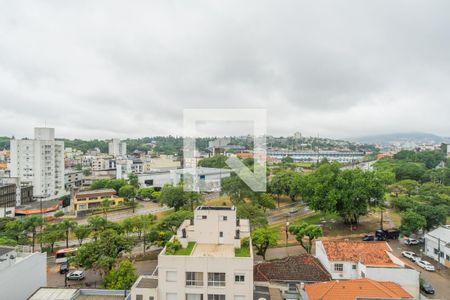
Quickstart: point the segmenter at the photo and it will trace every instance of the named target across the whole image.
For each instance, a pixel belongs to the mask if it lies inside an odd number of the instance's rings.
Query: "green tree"
[[[7,237],[16,241],[17,243],[24,236],[24,232],[25,230],[24,223],[20,220],[17,219],[10,221],[5,225],[4,232]]]
[[[158,225],[158,230],[163,231],[170,231],[173,235],[177,230],[184,220],[187,220],[193,217],[193,213],[189,211],[181,210],[172,213],[165,217]]]
[[[253,228],[263,227],[267,225],[268,223],[267,218],[263,210],[263,209],[260,208],[256,206],[251,203],[242,203],[237,206],[237,216],[242,219],[248,219],[250,222]]]
[[[98,235],[98,239],[84,244],[78,248],[78,250],[75,255],[71,257],[70,261],[76,265],[82,265],[86,270],[93,269],[98,271],[103,274],[108,273],[113,267],[117,259],[125,252],[131,251],[133,244],[132,240],[129,238],[119,234],[114,229],[108,229],[103,231]]]
[[[252,233],[252,242],[255,247],[257,250],[257,254],[262,256],[265,261],[266,253],[266,252],[269,247],[272,247],[277,245],[278,237],[278,233],[276,230],[266,227],[260,227],[262,228],[255,229]]]
[[[50,246],[51,252],[52,254],[54,251],[54,244],[58,241],[64,239],[64,232],[59,225],[60,224],[49,224],[45,226],[43,231],[40,237],[41,238],[41,242],[46,244]]]
[[[70,232],[74,230],[77,227],[78,223],[72,220],[66,219],[60,223],[61,228],[64,232],[65,233],[66,247],[67,248],[69,247],[68,242],[69,244],[69,236]]]
[[[107,198],[103,198],[101,202],[101,209],[104,215],[105,219],[106,221],[107,219],[107,214],[111,207],[112,201],[111,203],[111,199]]]
[[[202,159],[198,162],[198,166],[202,167],[213,168],[229,168],[229,167],[226,163],[227,157],[223,155],[218,155],[211,157]]]
[[[123,185],[119,190],[119,196],[127,199],[131,199],[131,198],[135,197],[136,193],[136,188],[132,185]]]
[[[255,194],[239,176],[233,175],[222,179],[221,184],[221,195],[225,194],[229,196],[232,203],[236,205],[242,202],[246,199],[253,199],[255,196]]]
[[[424,175],[426,170],[423,164],[410,162],[402,162],[396,166],[394,170],[395,170],[396,179],[399,180],[410,179],[418,181],[420,181]]]
[[[287,156],[286,156],[282,158],[281,161],[283,164],[291,164],[295,161],[291,158],[293,157]]]
[[[136,189],[140,188],[139,187],[139,183],[137,174],[131,173],[129,174],[128,175],[128,184],[132,186]]]
[[[148,187],[144,188],[142,188],[138,190],[137,195],[144,198],[153,198],[153,193],[155,192],[154,188]]]
[[[323,235],[323,233],[322,228],[318,225],[310,224],[306,223],[302,223],[297,225],[293,225],[289,227],[289,232],[294,235],[296,239],[306,251],[307,253],[311,253],[313,240]],[[308,244],[305,244],[304,241],[305,238],[308,238]]]
[[[175,211],[177,211],[186,204],[184,194],[183,187],[181,186],[176,186],[166,185],[162,188],[160,198],[160,203],[163,204],[167,205],[169,207],[173,207]]]
[[[11,246],[13,247],[17,245],[17,241],[12,239],[10,239],[6,237],[0,236],[0,245],[5,246]]]
[[[262,208],[265,213],[267,209],[274,209],[276,208],[274,200],[270,194],[264,193],[258,193],[258,197],[253,202]]]
[[[102,217],[98,216],[92,216],[88,218],[88,223],[90,227],[94,233],[94,239],[96,239],[99,232],[100,232],[106,229],[108,223],[106,219]]]
[[[396,183],[408,194],[406,195],[411,196],[413,192],[417,190],[419,186],[419,184],[417,181],[409,179],[405,179],[398,182]]]
[[[37,230],[38,227],[42,227],[43,221],[42,217],[40,216],[32,215],[34,216],[28,216],[23,219],[23,224],[25,231],[29,234],[31,234],[32,244],[32,251],[34,252]]]
[[[358,169],[340,171],[338,163],[325,163],[320,165],[314,173],[304,177],[301,183],[301,191],[303,198],[312,209],[327,212],[337,212],[347,224],[355,224],[359,222],[359,217],[368,213],[370,206],[378,206],[382,201],[385,191],[385,186],[382,180],[376,176],[374,172],[363,171]]]
[[[448,213],[448,207],[444,205],[434,206],[428,205],[424,204],[426,205],[421,205],[417,207],[416,212],[425,218],[427,224],[423,227],[428,231],[440,225],[445,224],[447,219]]]
[[[120,262],[118,266],[110,271],[105,277],[104,286],[108,289],[121,290],[130,289],[133,284],[137,279],[136,270],[132,262],[126,259]]]
[[[411,210],[402,213],[401,216],[401,224],[400,228],[401,232],[405,234],[406,235],[410,235],[425,227],[426,225],[426,218],[421,215]]]
[[[78,241],[80,246],[82,245],[84,240],[88,237],[92,230],[90,226],[86,224],[82,224],[77,226],[73,229],[74,234]]]

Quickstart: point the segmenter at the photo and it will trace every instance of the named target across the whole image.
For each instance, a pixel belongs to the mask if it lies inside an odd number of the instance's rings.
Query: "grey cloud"
[[[400,131],[428,131],[449,136],[450,54],[450,3],[446,1],[404,1],[246,1],[211,2],[207,1],[135,1],[131,4],[117,1],[35,2],[0,2],[0,135],[30,135],[33,126],[46,124],[56,127],[58,136],[73,137],[145,136],[160,134],[182,134],[182,108],[267,108],[269,113],[269,131],[273,134],[289,134],[298,130],[305,134],[338,137]]]

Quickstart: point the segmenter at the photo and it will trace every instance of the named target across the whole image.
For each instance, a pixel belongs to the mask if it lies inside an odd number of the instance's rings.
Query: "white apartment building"
[[[123,142],[119,139],[112,139],[110,143],[109,141],[108,148],[108,152],[110,155],[117,156],[124,156],[127,154],[126,143],[127,142]]]
[[[147,173],[138,174],[138,179],[140,187],[147,187],[162,188],[165,184],[177,185],[183,180],[186,186],[194,184],[193,189],[197,191],[200,189],[207,192],[215,192],[220,191],[221,179],[231,176],[231,169],[208,168],[198,167],[197,168],[179,169],[173,170],[155,171]]]
[[[45,197],[44,200],[54,199],[64,192],[64,142],[55,140],[54,136],[55,132],[54,128],[34,128],[34,139],[25,139],[19,140],[13,139],[10,141],[11,149],[11,163],[10,165],[11,177],[19,177],[22,182],[33,184],[33,195]]]
[[[316,242],[316,251],[315,256],[335,280],[342,280],[367,278],[379,281],[391,281],[396,283],[415,297],[419,297],[419,272],[414,269],[392,254],[392,250],[387,242],[371,242],[340,240],[320,240]]]
[[[194,218],[190,220],[185,220],[169,243],[179,241],[183,248],[174,253],[169,251],[167,244],[158,257],[157,276],[141,276],[136,282],[131,291],[131,300],[150,299],[157,300],[249,300],[253,299],[253,256],[250,237],[250,225],[248,220],[238,220],[235,207],[218,207],[198,206],[194,213]],[[242,239],[248,238],[248,244],[241,247]]]
[[[27,299],[39,288],[47,285],[47,258],[46,253],[30,253],[18,252],[15,248],[11,247],[0,246],[0,283],[1,299],[16,300],[20,300]]]
[[[450,267],[450,225],[444,225],[433,230],[425,234],[425,254],[431,258],[447,267]]]

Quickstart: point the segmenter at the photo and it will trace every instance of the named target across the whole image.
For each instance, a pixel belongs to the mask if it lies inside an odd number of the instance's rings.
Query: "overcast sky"
[[[268,130],[271,135],[286,135],[299,131],[304,135],[344,137],[396,132],[421,131],[450,136],[450,1],[359,1],[263,1],[176,1],[172,0],[152,1],[0,1],[0,135],[31,136],[33,127],[45,125],[56,128],[57,137],[104,138],[182,134],[182,117],[184,108],[266,108],[268,112]],[[213,124],[210,129],[226,131],[218,134],[237,134],[236,127],[228,132],[223,125]],[[249,126],[242,126],[242,131],[248,131]]]

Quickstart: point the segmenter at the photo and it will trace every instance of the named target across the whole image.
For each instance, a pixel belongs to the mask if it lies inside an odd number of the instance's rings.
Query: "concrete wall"
[[[398,284],[407,291],[413,296],[417,298],[419,297],[419,277],[420,273],[414,269],[406,268],[383,268],[367,267],[365,271],[366,278],[368,278],[379,281],[390,281],[394,282]]]
[[[185,299],[185,293],[199,294],[203,294],[203,299],[207,299],[207,294],[221,294],[226,295],[226,299],[232,299],[238,295],[244,296],[246,300],[251,300],[253,296],[253,257],[244,258],[240,257],[198,257],[186,256],[160,255],[158,259],[159,294],[160,300],[166,300],[166,293],[177,293],[177,299]],[[226,273],[226,283],[224,287],[208,287],[208,272],[215,272]],[[185,272],[203,272],[203,287],[186,287],[186,277]],[[176,282],[167,282],[166,271],[176,271]],[[234,274],[243,274],[245,277],[245,283],[235,283]]]
[[[24,258],[20,258],[16,259],[16,263],[12,264],[5,268],[0,269],[0,299],[17,300],[21,300],[26,299],[34,293],[38,288],[47,286],[47,273],[46,266],[47,258],[45,253],[34,253]]]

